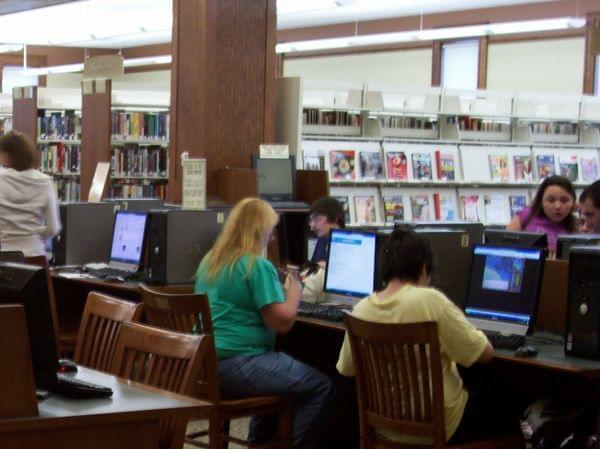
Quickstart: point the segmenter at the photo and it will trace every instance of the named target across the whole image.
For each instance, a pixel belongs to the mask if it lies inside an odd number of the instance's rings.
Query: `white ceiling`
[[[82,0],[82,1],[0,16],[0,43],[39,45],[59,45],[89,47],[120,48],[170,42],[172,18],[172,0]],[[361,20],[375,19],[477,8],[541,2],[545,0],[278,0],[278,29],[314,26]]]

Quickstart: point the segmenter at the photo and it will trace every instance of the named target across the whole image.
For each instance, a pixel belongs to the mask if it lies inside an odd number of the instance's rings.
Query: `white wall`
[[[170,91],[170,78],[171,74],[170,70],[163,70],[159,71],[142,72],[126,74],[121,77],[113,79],[112,86],[112,90],[149,90]],[[56,74],[47,76],[47,87],[74,88],[79,88],[81,85],[82,77],[82,73],[67,73],[65,74]]]
[[[431,85],[431,71],[432,49],[416,49],[402,51],[369,53],[353,55],[327,56],[310,58],[284,59],[284,76],[297,76],[308,79],[326,80],[363,83],[377,83],[401,86],[427,87]]]
[[[567,39],[553,39],[524,42],[491,44],[488,48],[487,90],[505,90],[525,92],[543,92],[573,94],[581,94],[583,90],[583,82],[585,47],[585,38],[569,38]]]

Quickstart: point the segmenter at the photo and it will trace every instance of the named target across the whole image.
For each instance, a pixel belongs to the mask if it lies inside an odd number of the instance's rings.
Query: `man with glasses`
[[[318,239],[310,262],[315,263],[325,263],[327,256],[327,250],[329,234],[331,229],[345,228],[345,216],[342,203],[333,197],[329,196],[321,198],[313,203],[310,208],[309,223],[310,229],[314,232]]]
[[[580,204],[580,214],[583,220],[582,226],[580,230],[585,233],[600,233],[600,180],[598,180],[589,186],[581,193],[579,202]]]

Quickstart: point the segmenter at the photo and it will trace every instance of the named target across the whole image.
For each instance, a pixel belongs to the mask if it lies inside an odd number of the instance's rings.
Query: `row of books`
[[[344,111],[323,110],[315,108],[303,108],[302,124],[307,125],[321,125],[344,126],[352,126],[356,127],[361,125],[361,118],[360,114],[352,112]]]
[[[463,131],[497,132],[510,132],[510,123],[502,122],[487,120],[480,118],[476,118],[468,116],[458,116],[457,120],[458,122],[459,129]]]
[[[112,110],[112,138],[115,140],[147,140],[152,141],[163,140],[168,141],[169,137],[169,112],[136,112],[117,110]]]
[[[79,174],[80,170],[81,155],[81,149],[79,144],[67,144],[60,142],[45,144],[39,144],[40,156],[40,169],[44,172],[56,174]]]
[[[382,151],[341,149],[326,151],[322,154],[309,151],[303,153],[304,168],[311,170],[329,170],[330,181],[370,181],[385,180],[393,182],[418,181],[457,181],[457,162],[455,152],[442,150],[426,151],[404,151],[386,150]],[[488,155],[488,167],[477,167],[478,170],[489,170],[489,176],[483,176],[479,171],[477,179],[489,179],[494,182],[533,182],[557,174],[565,176],[574,182],[591,183],[600,177],[598,155],[593,153],[579,156],[575,154],[569,153],[555,157],[555,154],[522,154],[497,153]],[[431,162],[435,157],[435,167]],[[512,164],[512,173],[508,164]]]
[[[164,199],[166,194],[166,188],[165,184],[112,184],[109,190],[109,198],[159,198]]]
[[[456,194],[449,192],[443,193],[437,192],[430,195],[426,194],[404,195],[400,194],[388,195],[382,195],[381,200],[383,208],[383,222],[390,224],[409,220],[405,209],[410,208],[411,214],[410,221],[415,222],[436,220],[441,221],[448,221],[463,220],[493,224],[505,224],[527,206],[528,197],[523,194],[505,195],[501,193],[494,193],[482,195],[461,195],[457,205]],[[334,196],[344,207],[346,223],[359,225],[380,223],[377,214],[377,204],[380,195],[370,194],[358,194],[352,196],[353,212],[352,217],[350,211],[350,197],[343,195]],[[506,213],[507,209],[507,203],[510,216]]]
[[[385,128],[410,129],[425,129],[438,130],[438,124],[437,119],[426,118],[422,117],[398,116],[388,116],[384,117],[380,117],[379,120],[381,127]]]
[[[57,196],[61,201],[66,202],[75,202],[80,201],[80,184],[78,179],[68,178],[70,179],[54,179],[54,185],[56,190]]]
[[[139,146],[136,144],[126,144],[122,146],[113,146],[111,150],[111,170],[114,176],[167,176],[168,168],[168,152],[167,148],[157,145],[149,146]]]
[[[76,114],[72,111],[66,111],[64,114],[60,112],[53,112],[48,114],[43,110],[38,110],[40,114],[37,119],[38,135],[40,140],[50,140],[54,139],[61,140],[81,140],[81,116]]]
[[[547,122],[534,122],[530,123],[531,131],[536,134],[545,134],[568,135],[574,135],[578,134],[578,124],[573,122]]]

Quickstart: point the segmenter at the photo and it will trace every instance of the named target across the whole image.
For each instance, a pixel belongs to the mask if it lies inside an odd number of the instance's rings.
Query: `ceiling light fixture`
[[[452,39],[483,36],[546,31],[576,28],[580,28],[586,25],[585,19],[568,17],[564,18],[498,23],[457,27],[419,30],[391,33],[387,33],[324,39],[310,40],[277,44],[276,53],[286,53],[372,45],[389,44],[416,41],[425,41],[443,39]]]

